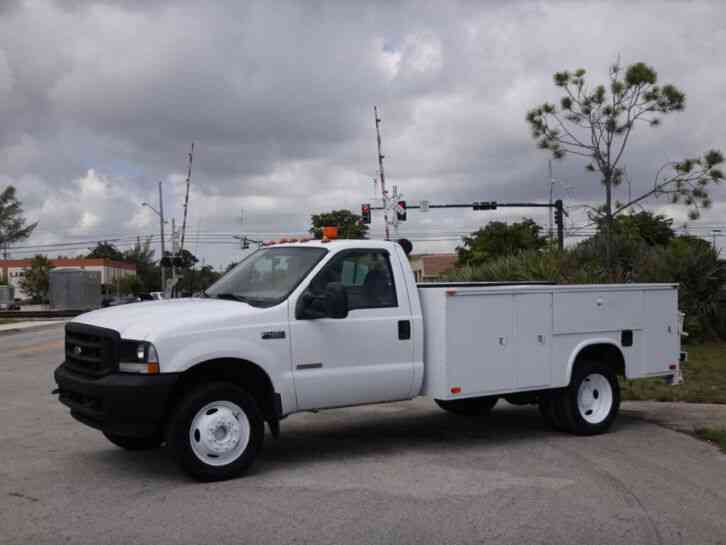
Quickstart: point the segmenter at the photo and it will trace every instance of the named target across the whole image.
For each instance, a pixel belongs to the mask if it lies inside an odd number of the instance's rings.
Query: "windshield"
[[[256,306],[270,306],[283,302],[327,252],[325,248],[313,247],[277,247],[258,250],[244,260],[204,292],[207,296],[240,301]]]

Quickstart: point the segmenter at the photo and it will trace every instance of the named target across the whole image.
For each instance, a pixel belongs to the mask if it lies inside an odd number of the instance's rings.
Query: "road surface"
[[[713,447],[688,436],[633,417],[621,416],[611,434],[586,439],[553,432],[544,426],[536,410],[502,405],[487,420],[468,420],[446,414],[427,399],[293,416],[283,422],[281,440],[268,438],[263,456],[249,477],[222,483],[198,484],[178,472],[164,449],[143,453],[126,453],[107,442],[102,435],[75,422],[52,395],[52,370],[62,357],[62,327],[0,336],[0,544],[55,544],[206,543],[265,544],[431,543],[564,544],[726,544],[726,457]]]

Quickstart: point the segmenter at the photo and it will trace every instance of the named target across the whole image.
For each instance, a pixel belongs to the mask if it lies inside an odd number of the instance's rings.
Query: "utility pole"
[[[164,217],[163,196],[162,185],[162,181],[158,181],[159,195],[160,225],[161,247],[161,259],[163,259],[165,255],[165,239],[164,224],[165,222]],[[162,264],[160,267],[161,275],[161,291],[164,292],[166,288],[166,272],[165,268]]]
[[[194,142],[191,142],[191,149],[188,155],[188,168],[186,180],[186,192],[185,196],[183,220],[181,234],[181,242],[179,250],[180,251],[184,249],[186,225],[187,225],[188,208],[191,178],[194,147]]]
[[[389,223],[388,219],[389,203],[389,199],[385,184],[385,176],[383,162],[384,156],[381,149],[381,140],[380,127],[381,119],[378,114],[377,106],[374,106],[374,116],[376,129],[379,170],[381,185],[381,189],[383,197],[384,220],[385,226],[385,239],[390,241]]]
[[[173,260],[177,255],[177,236],[178,234],[176,230],[175,218],[172,218],[171,222],[172,226],[172,283],[171,290],[172,294],[176,285],[176,268]]]

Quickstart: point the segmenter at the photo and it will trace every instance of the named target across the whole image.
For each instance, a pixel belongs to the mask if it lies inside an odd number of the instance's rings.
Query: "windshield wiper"
[[[252,299],[244,296],[233,293],[220,293],[212,296],[219,299],[232,300],[246,303],[251,304],[250,302]]]

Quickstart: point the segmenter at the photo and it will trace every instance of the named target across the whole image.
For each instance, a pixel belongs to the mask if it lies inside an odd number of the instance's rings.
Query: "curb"
[[[66,320],[59,320],[55,323],[50,324],[48,323],[40,324],[36,326],[30,326],[19,328],[12,328],[0,330],[0,336],[10,335],[15,334],[34,331],[42,330],[43,329],[56,327],[59,325],[65,324]]]

